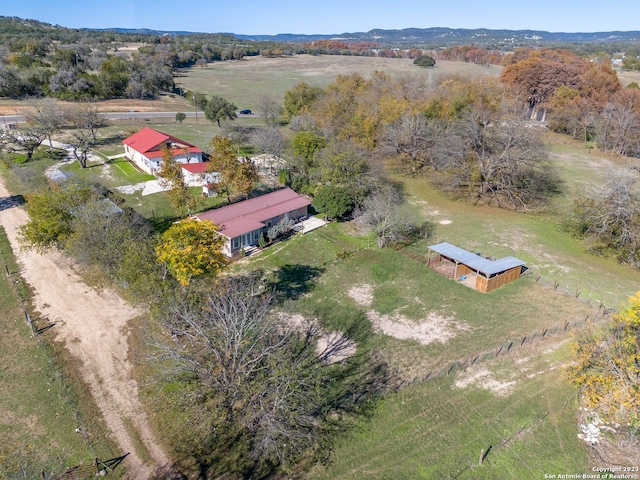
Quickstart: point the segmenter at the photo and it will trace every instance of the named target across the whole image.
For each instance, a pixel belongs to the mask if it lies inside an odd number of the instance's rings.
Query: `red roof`
[[[198,162],[200,163],[196,163],[182,164],[182,168],[187,171],[194,174],[198,173],[202,173],[206,172],[209,163],[205,162]]]
[[[185,154],[185,148],[190,153],[202,153],[201,149],[185,141],[173,136],[160,132],[149,127],[144,128],[122,141],[122,143],[143,154],[149,158],[162,156],[160,145],[169,142],[179,144],[183,148],[174,148],[173,153],[177,155]]]
[[[308,199],[302,197],[289,188],[286,188],[234,204],[207,211],[197,216],[201,220],[209,220],[220,227],[220,233],[229,238],[233,238],[238,236],[265,227],[262,222],[307,206],[311,203]]]

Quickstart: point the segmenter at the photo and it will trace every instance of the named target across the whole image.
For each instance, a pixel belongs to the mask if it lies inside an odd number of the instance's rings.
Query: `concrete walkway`
[[[321,227],[327,224],[327,222],[317,217],[312,216],[305,220],[299,223],[294,226],[294,230],[298,231],[304,234]]]

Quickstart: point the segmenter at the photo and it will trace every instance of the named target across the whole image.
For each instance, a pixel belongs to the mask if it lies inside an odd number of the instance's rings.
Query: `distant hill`
[[[335,34],[301,34],[285,33],[274,35],[248,35],[229,33],[210,33],[173,30],[159,30],[144,28],[135,29],[114,27],[115,28],[93,29],[85,28],[71,29],[34,20],[0,16],[0,39],[7,36],[24,33],[30,34],[36,32],[52,39],[66,39],[80,38],[84,35],[92,36],[112,32],[118,37],[112,40],[133,41],[133,36],[143,42],[150,37],[166,35],[178,36],[199,35],[223,37],[228,40],[235,39],[245,42],[306,43],[318,40],[340,40],[350,42],[373,42],[382,47],[416,48],[428,48],[432,49],[457,45],[473,45],[491,48],[508,50],[523,46],[571,46],[582,45],[591,50],[595,50],[606,44],[612,52],[632,44],[636,47],[640,42],[640,31],[585,32],[581,33],[550,32],[535,30],[520,30],[460,29],[437,27],[430,28],[382,29],[374,29],[367,32],[358,32]]]
[[[242,35],[234,34],[237,38],[260,41],[291,42],[306,42],[332,39],[359,42],[357,41],[375,42],[380,44],[448,46],[452,45],[471,44],[487,46],[493,45],[497,46],[574,43],[617,43],[640,42],[640,31],[579,33],[550,32],[533,30],[458,29],[435,27],[433,28],[410,28],[399,30],[374,29],[367,32],[345,33],[334,35],[315,35],[293,34],[263,35]]]
[[[335,34],[303,34],[285,33],[274,35],[252,35],[229,33],[223,33],[241,40],[249,41],[287,43],[306,43],[319,40],[338,40],[350,42],[373,42],[382,46],[413,47],[434,48],[470,44],[491,48],[504,48],[509,49],[521,46],[530,46],[584,44],[631,44],[640,43],[640,31],[585,32],[573,33],[532,30],[523,30],[459,29],[439,27],[430,28],[410,28],[398,30],[373,29],[367,32],[358,32]],[[101,31],[113,31],[123,34],[154,35],[179,35],[202,34],[197,32],[153,30],[144,28],[140,29],[112,28]]]

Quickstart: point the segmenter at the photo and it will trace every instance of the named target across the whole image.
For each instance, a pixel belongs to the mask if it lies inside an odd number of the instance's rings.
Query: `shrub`
[[[354,201],[352,196],[348,190],[342,187],[330,186],[322,186],[317,191],[313,201],[312,206],[320,213],[325,213],[328,219],[341,219],[351,214],[354,208]]]

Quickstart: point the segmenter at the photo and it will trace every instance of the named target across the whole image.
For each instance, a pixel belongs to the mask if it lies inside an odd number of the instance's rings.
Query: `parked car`
[[[239,111],[239,113],[242,115],[247,115],[252,114],[252,111],[249,109],[244,109]]]

